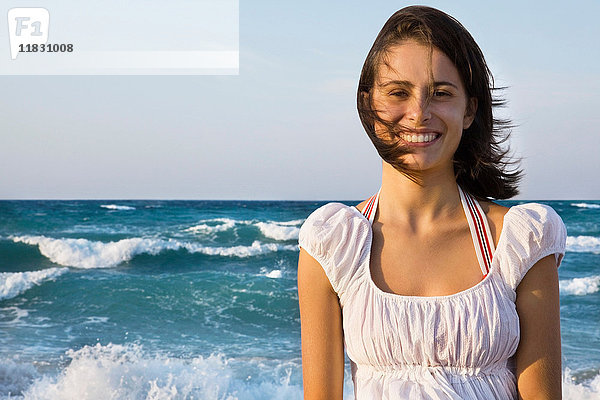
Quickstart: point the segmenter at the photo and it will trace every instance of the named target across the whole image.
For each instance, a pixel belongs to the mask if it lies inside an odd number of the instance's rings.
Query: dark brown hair
[[[454,155],[454,170],[457,182],[464,190],[479,199],[508,199],[518,194],[518,183],[523,172],[515,166],[516,162],[508,156],[508,148],[503,146],[508,138],[512,126],[509,120],[502,120],[493,117],[492,109],[503,106],[506,102],[492,96],[492,91],[497,90],[494,86],[493,78],[481,50],[473,38],[460,22],[451,16],[439,10],[423,6],[411,6],[399,10],[390,17],[378,35],[365,60],[359,82],[357,98],[358,113],[364,128],[382,158],[396,169],[418,182],[419,172],[410,170],[402,160],[401,156],[411,153],[401,142],[391,123],[380,118],[373,108],[373,87],[375,83],[379,66],[386,61],[390,48],[406,40],[413,40],[440,50],[454,63],[462,80],[468,98],[477,98],[477,108],[474,120],[470,127],[464,130],[459,146]],[[389,134],[382,137],[375,132],[375,121],[387,128]]]

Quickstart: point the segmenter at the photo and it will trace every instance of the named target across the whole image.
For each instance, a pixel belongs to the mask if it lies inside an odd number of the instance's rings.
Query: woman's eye
[[[436,90],[438,91],[434,91],[434,97],[440,97],[451,96],[451,94],[449,92],[441,90]]]
[[[408,93],[404,91],[395,91],[390,93],[391,96],[400,97],[407,97],[408,95]]]

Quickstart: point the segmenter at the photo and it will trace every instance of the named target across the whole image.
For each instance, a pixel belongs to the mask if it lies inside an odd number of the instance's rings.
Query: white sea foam
[[[299,383],[291,384],[290,373],[281,373],[265,368],[259,363],[248,362],[244,371],[252,371],[250,375],[236,373],[235,362],[218,355],[188,359],[181,359],[158,355],[149,355],[144,352],[141,346],[133,345],[126,346],[109,344],[105,346],[98,344],[92,347],[86,346],[77,351],[68,351],[67,356],[72,360],[56,378],[46,377],[36,379],[24,393],[24,398],[28,400],[97,399],[141,399],[162,400],[195,398],[210,400],[301,399],[302,391]]]
[[[134,210],[137,208],[130,206],[119,205],[113,204],[108,204],[106,205],[100,205],[100,207],[112,210]]]
[[[226,218],[216,218],[212,219],[201,220],[195,225],[183,230],[189,232],[196,234],[209,234],[227,231],[233,229],[239,225],[251,225],[255,226],[261,231],[262,235],[268,238],[281,241],[294,240],[298,240],[299,226],[305,221],[302,219],[287,221],[280,221],[258,222],[250,220],[237,220]]]
[[[564,400],[596,400],[600,399],[600,375],[596,375],[591,381],[584,383],[576,383],[571,371],[567,367],[563,373],[563,379],[562,392]]]
[[[566,250],[572,252],[589,252],[593,253],[600,254],[600,238],[591,236],[568,236],[566,243]]]
[[[270,271],[269,272],[267,268],[261,268],[261,270],[260,271],[263,276],[273,279],[278,279],[282,277],[283,275],[282,271],[278,269],[275,269]]]
[[[592,276],[590,277],[577,278],[566,280],[560,280],[559,285],[561,294],[570,295],[585,295],[595,293],[600,290],[600,276]]]
[[[109,318],[107,317],[91,316],[86,318],[86,321],[83,322],[83,324],[102,324],[108,322]]]
[[[20,307],[11,306],[13,307],[8,307],[0,308],[1,316],[2,314],[2,319],[0,322],[0,326],[4,327],[5,326],[18,325],[22,323],[29,315],[28,310],[19,308]]]
[[[93,268],[109,268],[130,260],[136,255],[144,253],[155,255],[166,249],[176,250],[181,247],[177,241],[168,241],[157,239],[149,239],[135,238],[125,239],[115,242],[108,242],[90,241],[86,239],[74,239],[66,238],[58,239],[41,236],[21,236],[11,238],[15,241],[38,246],[41,253],[55,263],[60,265],[86,269]]]
[[[302,224],[305,220],[303,219],[299,219],[297,220],[285,221],[281,221],[275,222],[276,224],[286,226],[297,226]]]
[[[22,391],[29,387],[35,379],[40,376],[34,366],[30,364],[21,364],[10,359],[0,359],[0,399],[8,399],[21,398],[19,397],[14,397],[20,395]]]
[[[190,232],[198,234],[207,234],[226,231],[235,227],[235,226],[238,221],[227,218],[219,218],[217,219],[205,220],[199,221],[198,225],[193,226],[186,229],[184,231]]]
[[[221,355],[185,359],[169,357],[161,354],[149,355],[138,345],[97,344],[93,346],[86,346],[77,351],[69,350],[66,355],[72,360],[56,376],[40,375],[32,365],[18,364],[11,360],[1,360],[0,367],[0,397],[30,400],[104,399],[109,398],[165,400],[191,398],[211,400],[256,400],[260,399],[289,400],[302,400],[302,390],[299,377],[299,365],[280,363],[274,367],[259,359],[248,359],[244,360],[228,359]],[[574,378],[570,370],[563,371],[563,399],[568,400],[590,400],[600,398],[600,376],[596,375],[590,380],[583,383]],[[354,399],[348,373],[344,385],[344,398]]]
[[[49,280],[53,280],[67,271],[67,268],[51,268],[37,271],[17,272],[6,272],[0,273],[0,300],[13,298],[25,292],[34,286]]]
[[[280,223],[274,222],[268,223],[260,222],[256,224],[256,225],[264,236],[278,241],[297,240],[299,233],[299,228],[295,226],[284,225]]]
[[[571,206],[581,208],[600,209],[600,204],[588,203],[571,203]]]
[[[164,251],[185,249],[189,252],[215,256],[232,256],[244,258],[280,251],[297,251],[297,245],[285,245],[255,241],[249,246],[215,247],[207,246],[197,243],[182,242],[171,239],[167,240],[147,238],[134,238],[124,239],[114,242],[104,242],[65,238],[58,239],[41,236],[19,236],[10,238],[15,242],[19,242],[31,245],[37,245],[41,253],[55,263],[60,265],[86,269],[95,268],[110,268],[127,261],[140,254],[156,255]]]
[[[265,275],[266,277],[274,279],[277,279],[282,277],[282,271],[280,270],[273,270]]]
[[[191,253],[199,253],[207,255],[226,256],[235,256],[243,258],[265,254],[280,251],[294,251],[298,249],[298,245],[285,245],[270,243],[262,243],[258,241],[254,241],[250,246],[217,247],[211,247],[193,243],[187,243],[183,246]]]

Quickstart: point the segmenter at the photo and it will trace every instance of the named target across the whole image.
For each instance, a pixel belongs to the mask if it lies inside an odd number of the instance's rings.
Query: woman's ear
[[[468,129],[471,125],[475,117],[478,105],[477,98],[475,97],[471,97],[468,101],[463,122],[463,129]]]

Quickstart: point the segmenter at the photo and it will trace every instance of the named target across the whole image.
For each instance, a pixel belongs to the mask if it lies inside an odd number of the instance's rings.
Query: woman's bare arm
[[[341,309],[336,295],[321,265],[305,251],[301,248],[298,266],[298,287],[301,323],[304,400],[325,399],[329,400],[342,399],[343,393],[344,358]]]
[[[520,399],[561,399],[561,350],[558,276],[555,255],[550,255],[538,261],[527,273],[517,288],[517,294],[516,305],[520,320],[521,336],[520,343],[516,353],[516,363],[517,385]]]

